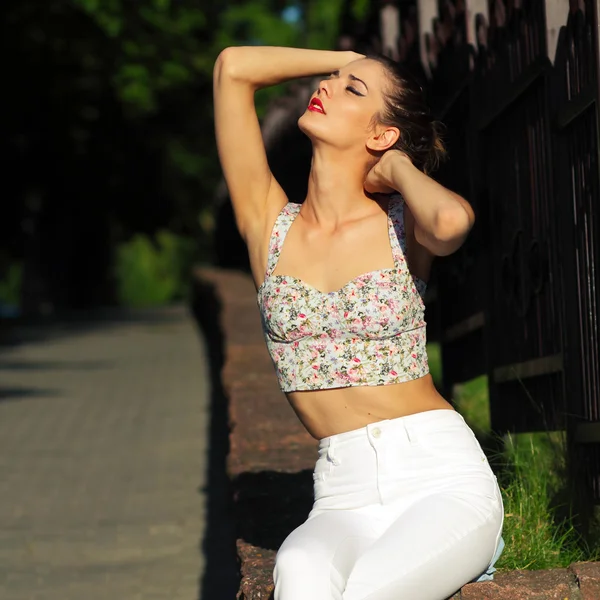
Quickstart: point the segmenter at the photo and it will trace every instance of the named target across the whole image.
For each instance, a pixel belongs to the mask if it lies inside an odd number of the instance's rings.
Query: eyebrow
[[[349,77],[351,80],[356,81],[362,83],[367,90],[369,89],[367,85],[364,81],[357,77],[351,74],[350,73]]]
[[[368,92],[369,89],[366,83],[361,79],[357,77],[352,74],[349,74],[349,79],[362,83]],[[333,77],[338,77],[340,76],[340,72],[341,71],[337,70],[331,73],[332,78]]]

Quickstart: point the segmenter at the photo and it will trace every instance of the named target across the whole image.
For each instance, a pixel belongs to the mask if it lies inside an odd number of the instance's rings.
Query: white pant
[[[503,521],[503,505],[496,479],[476,438],[461,416],[453,410],[435,410],[371,424],[363,428],[322,439],[319,444],[319,456],[313,473],[315,502],[307,520],[287,537],[278,552],[274,571],[275,600],[443,600],[486,571],[499,545]]]

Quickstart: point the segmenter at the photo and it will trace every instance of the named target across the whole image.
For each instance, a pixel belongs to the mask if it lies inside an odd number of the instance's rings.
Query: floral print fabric
[[[394,384],[422,377],[429,372],[426,349],[426,328],[423,298],[427,284],[410,274],[405,256],[404,200],[396,195],[390,201],[388,211],[388,230],[395,268],[372,271],[358,276],[335,292],[324,293],[294,277],[283,275],[273,275],[287,233],[302,205],[290,203],[286,205],[277,218],[271,235],[266,279],[258,290],[258,300],[266,342],[274,364],[282,391],[316,390],[353,386]]]

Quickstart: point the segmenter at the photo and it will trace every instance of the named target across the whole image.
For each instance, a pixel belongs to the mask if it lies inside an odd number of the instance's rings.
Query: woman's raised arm
[[[296,78],[330,73],[363,56],[352,52],[323,51],[277,47],[231,47],[222,51],[214,66],[214,108],[216,137],[220,160],[231,198],[238,227],[243,238],[248,242],[248,236],[257,230],[262,236],[268,215],[280,210],[287,201],[283,191],[272,175],[267,162],[266,154],[254,103],[254,94],[258,89]]]

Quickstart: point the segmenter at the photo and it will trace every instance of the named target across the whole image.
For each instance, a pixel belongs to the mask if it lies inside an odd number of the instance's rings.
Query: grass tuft
[[[563,432],[505,435],[502,457],[505,461],[498,475],[505,509],[504,538],[507,545],[497,567],[508,569],[542,569],[567,566],[573,562],[596,559],[599,553],[588,547],[575,529],[574,514],[562,519],[558,516],[564,512],[569,513],[568,508],[555,503],[565,486],[566,476],[565,466],[566,444]]]

